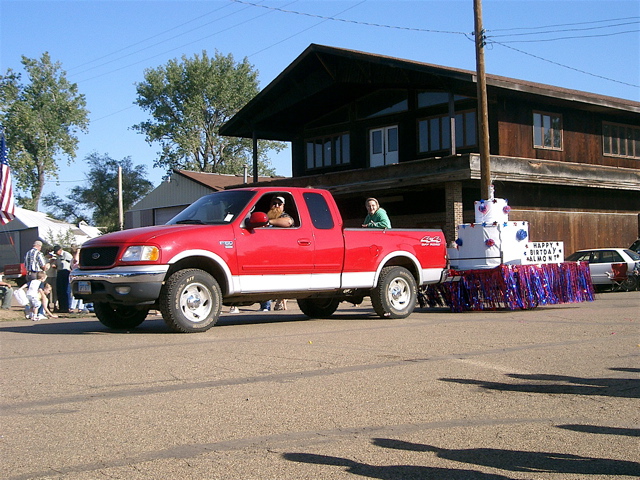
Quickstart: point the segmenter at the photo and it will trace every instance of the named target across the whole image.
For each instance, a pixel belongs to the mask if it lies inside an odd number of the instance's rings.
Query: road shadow
[[[0,324],[0,332],[8,332],[38,335],[82,335],[102,333],[129,334],[170,333],[169,329],[160,317],[153,316],[148,318],[140,325],[134,329],[111,329],[103,325],[94,317],[88,317],[75,319],[65,318],[53,318],[36,322],[29,321],[9,322]]]
[[[173,333],[171,329],[167,326],[161,316],[156,314],[150,314],[140,325],[132,329],[111,329],[101,324],[96,317],[72,318],[52,318],[37,322],[19,320],[0,323],[0,331],[30,334],[53,335],[76,335],[97,333],[128,334]],[[222,314],[211,331],[221,327],[296,322],[309,322],[315,321],[298,311],[286,312],[288,311],[266,312],[257,310],[241,311],[236,314]],[[380,319],[375,313],[368,309],[355,310],[344,310],[333,315],[328,319],[339,321],[343,320],[358,321]]]
[[[640,463],[637,462],[575,455],[555,452],[540,452],[485,448],[459,449],[447,449],[430,445],[383,438],[374,438],[373,444],[384,448],[433,453],[438,457],[458,462],[516,472],[540,472],[564,474],[591,475],[611,475],[636,477],[640,471]]]
[[[640,373],[640,368],[622,367],[613,367],[615,368],[610,368],[610,370],[615,371],[627,372],[634,373]]]
[[[378,466],[355,461],[345,458],[330,456],[305,453],[286,453],[282,455],[284,459],[294,462],[322,465],[327,465],[345,468],[347,472],[364,477],[386,480],[509,480],[513,478],[495,474],[488,474],[473,470],[440,468],[423,466],[407,465],[392,465]]]
[[[558,375],[536,374],[508,374],[505,376],[519,380],[528,380],[528,383],[512,383],[456,378],[440,378],[440,381],[471,385],[475,385],[481,388],[499,391],[567,395],[577,395],[600,396],[627,398],[640,398],[640,378],[590,378]]]
[[[640,437],[640,429],[636,428],[631,428],[611,427],[591,425],[573,424],[556,425],[556,427],[562,429],[585,433],[623,436]]]

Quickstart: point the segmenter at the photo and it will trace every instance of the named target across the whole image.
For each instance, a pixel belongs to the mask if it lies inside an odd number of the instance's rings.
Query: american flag
[[[4,132],[0,132],[0,224],[6,224],[15,218],[15,211],[14,196],[12,186],[11,172],[9,167]]]

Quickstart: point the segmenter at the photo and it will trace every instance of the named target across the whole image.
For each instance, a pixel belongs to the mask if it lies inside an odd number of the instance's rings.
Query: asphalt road
[[[640,292],[597,294],[596,302],[539,308],[531,311],[474,312],[455,314],[442,310],[420,310],[405,320],[379,320],[367,303],[357,308],[344,303],[330,320],[306,320],[290,301],[288,311],[263,313],[255,306],[236,315],[224,314],[218,325],[204,334],[171,334],[158,317],[150,317],[135,332],[110,332],[93,318],[0,323],[0,428],[1,479],[341,479],[345,478],[466,480],[541,479],[623,479],[640,477]]]

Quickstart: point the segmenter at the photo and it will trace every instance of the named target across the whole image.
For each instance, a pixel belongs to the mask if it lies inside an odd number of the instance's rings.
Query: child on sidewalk
[[[48,283],[44,283],[44,288],[40,291],[41,297],[41,305],[38,311],[39,317],[40,319],[53,318],[58,318],[58,316],[52,313],[48,308],[50,295],[52,291],[52,286]]]
[[[48,308],[48,296],[51,292],[51,286],[45,282],[46,278],[46,272],[38,272],[36,275],[36,279],[29,282],[26,293],[27,298],[29,302],[27,311],[27,307],[25,307],[25,312],[30,320],[37,321],[45,319],[49,316],[55,318],[56,316],[52,314]]]

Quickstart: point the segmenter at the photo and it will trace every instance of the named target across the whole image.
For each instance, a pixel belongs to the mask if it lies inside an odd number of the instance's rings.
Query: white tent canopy
[[[4,226],[3,231],[12,231],[36,228],[38,231],[38,237],[44,241],[48,241],[66,237],[70,232],[75,240],[73,243],[80,246],[85,241],[101,234],[100,230],[96,227],[90,226],[83,221],[76,225],[54,219],[42,212],[37,212],[17,207],[15,208],[15,219]]]

